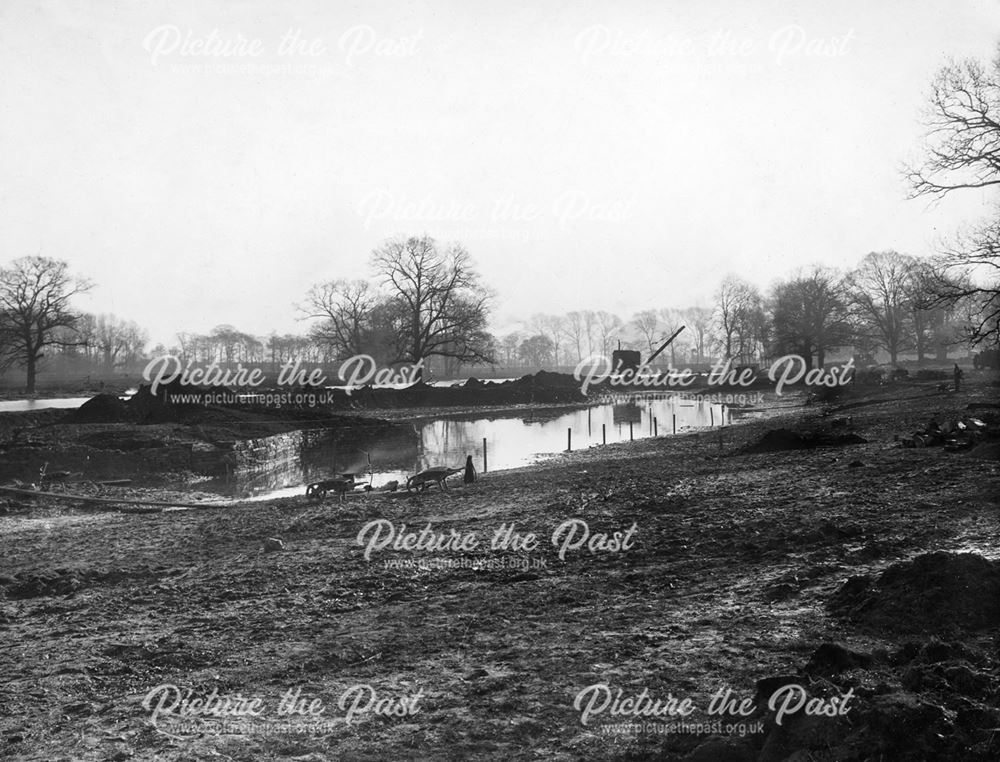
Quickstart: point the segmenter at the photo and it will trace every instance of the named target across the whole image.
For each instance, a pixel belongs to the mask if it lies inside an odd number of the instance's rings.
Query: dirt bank
[[[935,383],[902,383],[725,430],[720,447],[718,431],[610,446],[559,456],[535,468],[492,474],[474,485],[400,500],[379,496],[313,504],[301,498],[226,508],[138,515],[3,498],[0,624],[0,755],[24,759],[331,759],[779,760],[794,759],[992,760],[1000,753],[1000,653],[993,619],[960,618],[975,602],[974,582],[990,582],[1000,550],[1000,481],[992,434],[965,450],[903,447],[894,437],[974,414],[995,431],[1000,425],[996,386],[975,375],[960,395],[938,391]],[[264,707],[257,726],[224,736],[199,717],[183,728],[161,716],[155,729],[142,698],[165,683],[197,696],[260,697]],[[634,715],[597,712],[585,726],[573,700],[588,686],[603,685],[623,697],[690,698],[697,710],[664,735],[669,716],[637,730]],[[476,550],[424,552],[382,549],[366,560],[358,532],[374,520],[483,538]],[[416,713],[385,717],[362,714],[348,724],[339,700],[352,685],[367,685],[385,699],[420,695]],[[291,688],[322,702],[323,726],[278,733],[277,701]],[[766,700],[784,685],[799,685],[835,716],[794,713],[777,726]],[[855,435],[862,440],[764,452],[751,451],[778,428],[813,442],[821,435]],[[550,540],[556,526],[575,519],[608,539],[563,553]],[[706,715],[711,696],[726,688],[757,706],[748,717]],[[489,539],[503,524],[542,539],[531,552],[489,548]],[[956,607],[941,617],[920,585],[943,585],[956,568],[971,577],[944,592]],[[627,549],[610,550],[613,534],[634,528]],[[268,538],[280,539],[283,550],[263,551]]]

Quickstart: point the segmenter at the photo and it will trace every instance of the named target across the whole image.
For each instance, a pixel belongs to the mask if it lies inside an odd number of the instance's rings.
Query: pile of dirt
[[[787,450],[808,449],[816,447],[833,447],[867,443],[867,440],[854,433],[834,433],[823,430],[812,430],[800,432],[782,428],[768,431],[754,444],[744,449],[744,453],[763,453]]]
[[[912,560],[891,565],[875,579],[868,575],[852,577],[832,596],[828,604],[831,613],[867,627],[903,632],[939,632],[949,630],[973,630],[1000,626],[1000,562],[991,561],[973,553],[935,552],[918,556]]]
[[[995,760],[1000,746],[995,730],[1000,714],[994,689],[995,657],[983,649],[957,641],[947,642],[932,638],[925,642],[907,642],[894,652],[882,648],[866,654],[832,642],[822,643],[798,674],[782,674],[758,680],[754,719],[763,719],[763,733],[745,738],[712,736],[702,739],[696,749],[683,758],[687,762],[707,762],[717,760],[767,761],[819,759],[856,760],[879,759],[908,760],[948,759]],[[798,685],[810,700],[825,702],[831,711],[820,715],[799,711],[784,717],[780,725],[767,702],[774,691],[788,685]]]
[[[501,382],[493,382],[471,379],[459,386],[433,386],[419,382],[400,389],[365,387],[354,390],[301,388],[254,389],[258,395],[280,397],[322,398],[322,405],[286,403],[279,408],[249,399],[244,403],[221,406],[201,404],[221,393],[236,394],[234,389],[212,389],[182,384],[178,380],[160,387],[154,395],[145,384],[127,402],[108,394],[99,394],[63,419],[67,423],[191,423],[195,424],[239,422],[244,414],[307,421],[329,415],[331,411],[384,408],[501,406],[506,405],[584,403],[587,397],[580,391],[579,384],[571,375],[540,371],[536,374]]]
[[[65,416],[60,422],[70,424],[138,423],[144,424],[181,422],[185,411],[194,408],[203,410],[202,406],[172,402],[173,396],[180,394],[195,394],[207,391],[201,388],[182,385],[176,382],[160,389],[156,395],[152,394],[148,385],[143,385],[129,400],[124,400],[115,395],[103,393],[95,396]]]
[[[559,390],[567,392],[572,392],[579,389],[581,383],[570,375],[541,370],[533,375],[528,375],[508,383],[513,386],[528,386],[538,390]]]
[[[144,424],[165,423],[185,423],[186,413],[195,412],[204,413],[205,406],[196,402],[190,403],[177,402],[185,395],[194,399],[212,391],[208,388],[182,384],[179,379],[158,388],[154,395],[149,385],[141,385],[136,393],[128,401],[129,410],[134,420]]]
[[[508,381],[494,382],[471,379],[459,386],[432,386],[421,382],[399,389],[366,387],[352,390],[350,394],[343,390],[333,390],[325,395],[332,409],[370,408],[453,407],[496,406],[522,404],[544,404],[585,403],[586,397],[580,390],[580,384],[571,375],[540,371],[535,374]]]
[[[121,423],[132,422],[136,421],[136,415],[127,402],[112,394],[98,394],[70,413],[64,418],[62,422],[74,424],[109,423]]]

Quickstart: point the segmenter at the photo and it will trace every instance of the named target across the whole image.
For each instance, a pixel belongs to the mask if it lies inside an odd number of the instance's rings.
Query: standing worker
[[[465,484],[469,484],[474,483],[477,479],[477,473],[473,463],[473,459],[471,455],[467,455],[467,460],[466,460],[464,476],[463,480]]]
[[[955,392],[958,392],[960,390],[960,386],[961,380],[964,374],[962,370],[957,363],[954,366],[954,382]]]

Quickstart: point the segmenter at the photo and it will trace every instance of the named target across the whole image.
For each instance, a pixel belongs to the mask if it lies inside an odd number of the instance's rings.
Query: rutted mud
[[[956,419],[995,397],[997,387],[972,379],[961,396],[912,382],[726,430],[721,446],[716,431],[576,452],[531,469],[492,474],[470,486],[395,500],[375,493],[343,504],[295,499],[180,513],[94,515],[41,499],[1,498],[9,515],[0,517],[3,546],[0,666],[8,681],[0,687],[0,751],[15,758],[48,759],[72,750],[79,759],[289,758],[472,758],[768,760],[805,759],[993,760],[1000,752],[1000,654],[987,597],[1000,552],[1000,464],[970,449],[904,448],[894,437],[923,425],[933,413]],[[179,741],[155,732],[138,702],[161,683],[271,698],[296,685],[332,705],[347,685],[366,682],[383,691],[425,689],[421,713],[403,721],[338,722],[318,736],[195,735]],[[799,713],[777,726],[766,706],[757,712],[764,726],[745,738],[715,731],[608,735],[597,725],[583,726],[571,702],[581,688],[599,682],[656,696],[691,695],[702,708],[721,685],[763,700],[781,685],[797,683],[814,699],[853,696],[846,715],[813,717]],[[529,555],[488,549],[460,556],[480,564],[451,567],[381,563],[414,561],[420,554],[390,550],[367,562],[356,539],[361,526],[375,519],[488,536],[504,522],[546,538],[565,519],[583,518],[593,530],[610,532],[638,524],[635,546],[626,553],[574,552],[562,559],[546,540],[535,554],[544,568],[484,565]],[[752,454],[747,449],[778,428],[854,433],[866,442]],[[999,419],[978,407],[989,445]],[[280,538],[283,549],[264,552],[268,538]],[[847,430],[830,421],[850,415]]]

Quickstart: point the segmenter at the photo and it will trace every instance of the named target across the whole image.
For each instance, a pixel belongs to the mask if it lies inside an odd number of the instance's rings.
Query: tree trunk
[[[27,394],[35,394],[36,378],[36,358],[33,353],[29,353],[26,358],[26,388]]]

